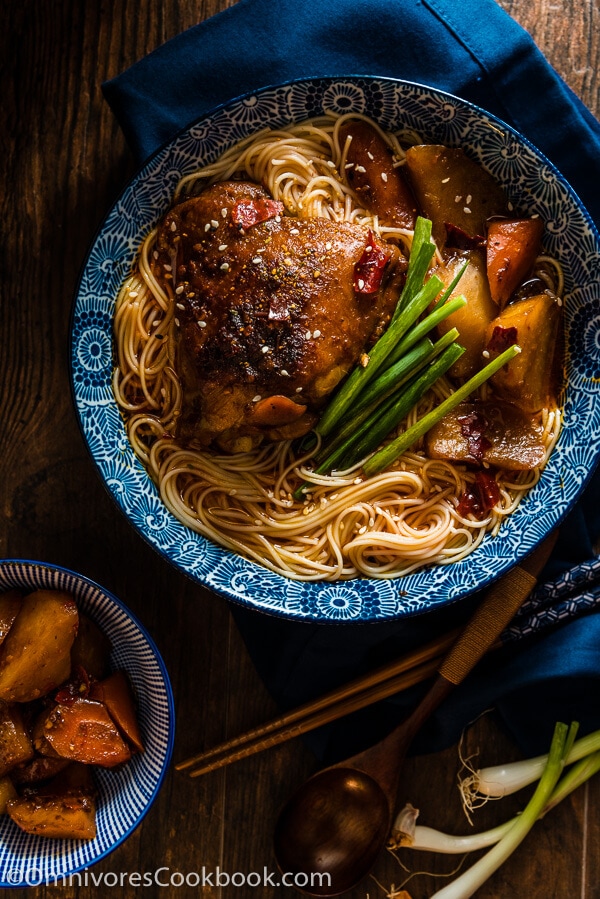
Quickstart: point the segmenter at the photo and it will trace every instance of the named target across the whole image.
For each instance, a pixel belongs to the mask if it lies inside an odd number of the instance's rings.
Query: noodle
[[[288,578],[307,581],[348,579],[353,577],[398,578],[429,564],[452,564],[471,553],[488,533],[494,534],[540,477],[543,465],[533,471],[496,473],[501,499],[482,521],[460,516],[457,501],[475,474],[465,465],[427,458],[419,445],[406,452],[393,468],[366,480],[359,465],[350,470],[321,476],[311,473],[309,456],[297,457],[290,441],[261,446],[252,452],[230,455],[184,447],[173,436],[183,397],[175,357],[176,295],[168,295],[152,273],[155,234],[153,230],[144,241],[136,270],[119,292],[114,319],[116,362],[113,384],[116,400],[123,412],[131,445],[158,487],[163,501],[177,519],[206,538]],[[266,186],[274,198],[283,201],[289,214],[304,218],[315,216],[358,223],[410,250],[412,231],[380,227],[377,219],[361,207],[359,197],[336,174],[344,169],[347,147],[340,147],[339,130],[346,117],[322,117],[281,131],[261,131],[228,150],[217,162],[181,179],[175,198],[191,195],[209,184],[241,175]],[[547,460],[559,434],[560,412],[546,409],[540,417]],[[409,416],[407,426],[451,392],[449,382],[442,378]],[[555,260],[543,256],[539,261],[540,276],[550,288],[560,294],[563,276]],[[416,135],[387,135],[399,166],[404,160],[403,143],[416,141]],[[304,501],[294,500],[293,493],[303,479],[314,485]]]

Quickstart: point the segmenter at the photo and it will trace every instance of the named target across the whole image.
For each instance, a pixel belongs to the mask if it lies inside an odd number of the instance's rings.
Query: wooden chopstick
[[[461,630],[457,628],[420,648],[387,665],[381,667],[289,712],[177,764],[176,770],[187,770],[191,777],[196,777],[286,741],[403,690],[432,676],[445,652],[456,639]]]

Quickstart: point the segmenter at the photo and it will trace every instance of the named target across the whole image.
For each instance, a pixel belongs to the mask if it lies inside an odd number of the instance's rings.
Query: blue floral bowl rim
[[[94,247],[105,226],[110,214],[154,160],[201,122],[243,102],[249,98],[258,97],[270,91],[307,84],[330,84],[360,81],[399,85],[419,90],[448,99],[464,106],[498,126],[535,154],[551,171],[554,178],[569,195],[581,214],[590,232],[600,247],[600,231],[578,194],[564,175],[536,144],[497,115],[488,111],[480,105],[449,91],[422,82],[379,75],[353,73],[347,74],[305,76],[276,83],[271,83],[243,93],[207,109],[176,131],[141,162],[115,197],[95,232],[81,266],[69,319],[69,363],[73,353],[73,325],[82,279]],[[465,585],[459,596],[449,596],[427,608],[403,609],[393,616],[379,617],[365,616],[355,620],[333,620],[318,614],[297,615],[282,609],[256,605],[234,594],[205,582],[173,559],[151,540],[150,536],[132,522],[126,510],[121,507],[102,474],[99,463],[95,457],[89,444],[82,419],[77,410],[73,365],[69,364],[70,384],[78,425],[86,446],[105,489],[113,502],[132,527],[151,548],[174,569],[197,585],[209,590],[246,609],[287,620],[336,626],[351,624],[361,625],[373,623],[382,623],[422,614],[459,602],[491,584],[500,576],[536,549],[550,530],[557,528],[573,509],[600,463],[600,450],[596,454],[570,503],[554,516],[551,526],[522,555],[503,565],[501,571]],[[257,567],[256,563],[243,559],[248,566]],[[368,578],[358,578],[354,582],[369,582]],[[317,582],[325,587],[329,581]],[[394,583],[402,584],[401,578]]]

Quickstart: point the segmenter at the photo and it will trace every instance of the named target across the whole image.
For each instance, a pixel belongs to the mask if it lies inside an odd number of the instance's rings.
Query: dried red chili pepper
[[[512,326],[507,328],[498,325],[495,326],[488,344],[487,350],[499,354],[503,352],[511,346],[517,343],[518,332],[516,327]]]
[[[363,294],[373,294],[379,289],[383,275],[383,271],[389,260],[389,254],[375,244],[373,233],[369,229],[367,243],[360,259],[354,266],[354,291]]]
[[[467,486],[459,502],[457,510],[462,517],[471,515],[480,520],[486,517],[487,513],[496,505],[500,498],[500,491],[496,479],[490,472],[480,471],[476,474],[474,483]]]
[[[490,441],[485,437],[485,433],[488,427],[488,421],[482,413],[475,410],[467,414],[460,416],[458,420],[460,423],[462,436],[466,438],[469,448],[469,454],[478,461],[482,461],[486,450],[491,447]]]
[[[232,208],[232,220],[238,227],[244,230],[282,214],[284,210],[284,205],[282,202],[273,200],[269,198],[258,198],[238,201]]]

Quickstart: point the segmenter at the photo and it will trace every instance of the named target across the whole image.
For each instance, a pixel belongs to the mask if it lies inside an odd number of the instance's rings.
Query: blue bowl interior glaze
[[[395,619],[452,602],[496,578],[529,552],[561,521],[581,492],[597,462],[600,436],[600,237],[577,196],[548,160],[513,129],[475,106],[446,93],[416,84],[383,78],[349,77],[305,80],[268,88],[231,102],[202,117],[151,158],[129,184],[108,215],[93,244],[84,268],[72,314],[71,372],[74,397],[82,431],[105,485],[134,527],[162,556],[197,582],[246,607],[289,618],[326,622],[362,622]],[[488,536],[473,554],[461,562],[434,566],[395,580],[360,579],[335,583],[305,583],[284,578],[218,546],[181,525],[164,506],[151,479],[133,453],[111,387],[113,364],[111,324],[117,292],[132,266],[143,237],[169,207],[178,179],[216,158],[234,143],[266,125],[278,127],[329,111],[366,113],[387,129],[412,128],[420,134],[424,142],[460,146],[481,163],[505,189],[517,213],[540,215],[546,224],[544,246],[563,264],[566,280],[565,327],[567,345],[563,427],[559,442],[541,479],[494,538]]]

